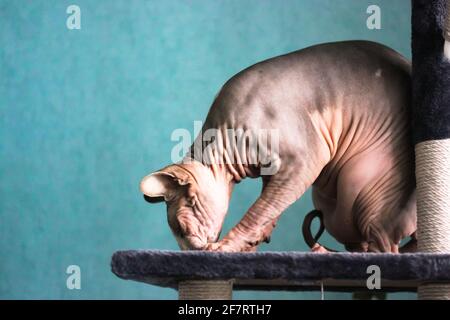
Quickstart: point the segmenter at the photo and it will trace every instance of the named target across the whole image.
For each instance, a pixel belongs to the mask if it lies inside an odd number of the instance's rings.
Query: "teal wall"
[[[178,249],[166,223],[165,204],[150,205],[143,201],[137,185],[144,175],[169,163],[174,142],[170,141],[171,132],[178,127],[192,129],[194,120],[203,120],[216,92],[230,76],[255,62],[317,43],[351,39],[370,39],[384,43],[410,56],[410,0],[364,1],[360,0],[282,1],[274,0],[106,1],[62,0],[0,1],[0,298],[51,299],[109,299],[176,298],[176,291],[120,280],[110,273],[110,256],[117,249],[139,248]],[[262,246],[261,250],[306,250],[299,229],[304,214],[312,208],[309,192],[283,215],[269,245]],[[260,187],[258,181],[246,181],[238,186],[234,194],[226,227],[230,229],[256,197]],[[236,298],[319,298],[319,293],[264,293],[242,292],[235,294]],[[382,30],[367,30],[366,25],[366,9],[370,3],[382,8]],[[82,274],[82,290],[66,289],[66,267],[72,264],[80,265]],[[66,7],[74,3],[81,7],[81,30],[67,30],[66,25]],[[349,294],[325,293],[326,298],[350,298]],[[415,295],[396,295],[402,298],[413,298]],[[329,238],[327,244],[337,247]]]

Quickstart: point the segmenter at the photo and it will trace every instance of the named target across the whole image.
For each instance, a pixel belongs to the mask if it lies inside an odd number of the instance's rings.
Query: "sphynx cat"
[[[325,229],[349,251],[398,253],[400,240],[415,234],[416,226],[414,155],[410,124],[410,63],[398,53],[380,44],[364,41],[347,41],[318,45],[260,62],[242,71],[227,81],[214,101],[202,129],[202,134],[213,128],[219,133],[215,136],[216,148],[208,151],[208,157],[195,156],[195,143],[182,162],[170,165],[145,177],[141,183],[141,189],[148,202],[166,201],[167,205],[168,222],[181,248],[186,249],[237,252],[254,251],[259,244],[268,239],[277,221],[284,210],[302,196],[307,189],[312,186],[314,207],[321,212]],[[262,178],[263,187],[260,195],[236,226],[219,241],[220,233],[234,185],[247,177]],[[247,146],[234,154],[228,149],[227,129],[236,129],[254,133],[260,130],[276,130],[280,144],[261,147],[270,163],[250,162],[252,150]],[[316,243],[312,251],[325,252],[325,248]],[[262,174],[263,168],[275,168],[272,173]],[[198,144],[204,151],[209,144],[203,141]]]

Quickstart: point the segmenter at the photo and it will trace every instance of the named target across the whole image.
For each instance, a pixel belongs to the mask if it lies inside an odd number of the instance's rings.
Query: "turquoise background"
[[[410,0],[363,1],[359,0],[283,1],[274,0],[108,1],[91,0],[51,1],[1,1],[0,9],[0,299],[149,299],[176,298],[175,291],[117,279],[110,271],[110,257],[115,250],[130,248],[178,249],[166,223],[165,204],[151,205],[143,201],[137,185],[144,175],[169,163],[171,150],[175,143],[169,138],[175,128],[193,129],[193,120],[203,120],[218,89],[233,74],[258,61],[321,42],[355,39],[369,39],[384,43],[410,57]],[[307,250],[300,234],[300,227],[304,214],[312,208],[309,192],[283,215],[269,245],[263,245],[260,250]],[[260,181],[244,181],[235,191],[226,225],[227,230],[238,220],[258,194]],[[235,298],[320,298],[320,293],[252,292],[237,292]],[[371,4],[380,5],[382,12],[382,30],[367,30],[366,25],[366,8]],[[65,269],[72,264],[80,265],[82,275],[82,290],[67,290]],[[71,3],[81,7],[81,30],[68,30],[66,9]],[[325,298],[350,298],[351,294],[336,294],[325,292]],[[411,295],[393,295],[397,298],[415,298]],[[328,238],[326,244],[339,247]]]

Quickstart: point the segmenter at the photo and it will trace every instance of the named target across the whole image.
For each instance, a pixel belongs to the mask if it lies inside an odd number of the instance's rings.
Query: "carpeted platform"
[[[297,252],[222,253],[194,251],[129,250],[116,252],[113,256],[111,264],[112,270],[117,276],[124,279],[133,280],[159,286],[177,288],[179,281],[188,280],[205,280],[234,279],[233,289],[256,290],[320,290],[321,282],[327,291],[342,291],[365,290],[367,278],[372,274],[367,272],[367,267],[371,265],[379,266],[381,273],[381,285],[383,291],[416,291],[417,285],[421,282],[450,282],[450,254],[384,254],[342,253],[324,254]]]

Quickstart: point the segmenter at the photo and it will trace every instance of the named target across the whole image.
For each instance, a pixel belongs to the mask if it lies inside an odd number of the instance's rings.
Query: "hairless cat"
[[[321,212],[325,229],[350,251],[399,253],[399,242],[406,237],[415,235],[416,225],[414,154],[410,125],[410,63],[398,53],[380,44],[364,41],[347,41],[318,45],[260,62],[235,75],[225,84],[214,101],[199,136],[184,160],[146,176],[141,183],[141,189],[148,202],[166,201],[167,205],[168,222],[181,248],[186,249],[238,252],[253,251],[262,242],[268,239],[277,221],[284,210],[302,196],[307,189],[312,185],[314,207]],[[263,185],[261,193],[236,226],[219,241],[219,235],[227,212],[233,186],[246,177],[262,178]],[[246,145],[237,152],[227,133],[229,129],[240,130],[254,134],[262,130],[273,132],[279,137],[264,147],[258,139],[257,150],[263,150],[269,162],[251,161],[253,150]],[[211,128],[218,132],[214,139],[198,142]],[[325,248],[316,243],[312,251],[326,252]],[[216,144],[207,153],[194,151],[205,151],[212,141]],[[268,173],[262,173],[268,167],[275,169]]]

